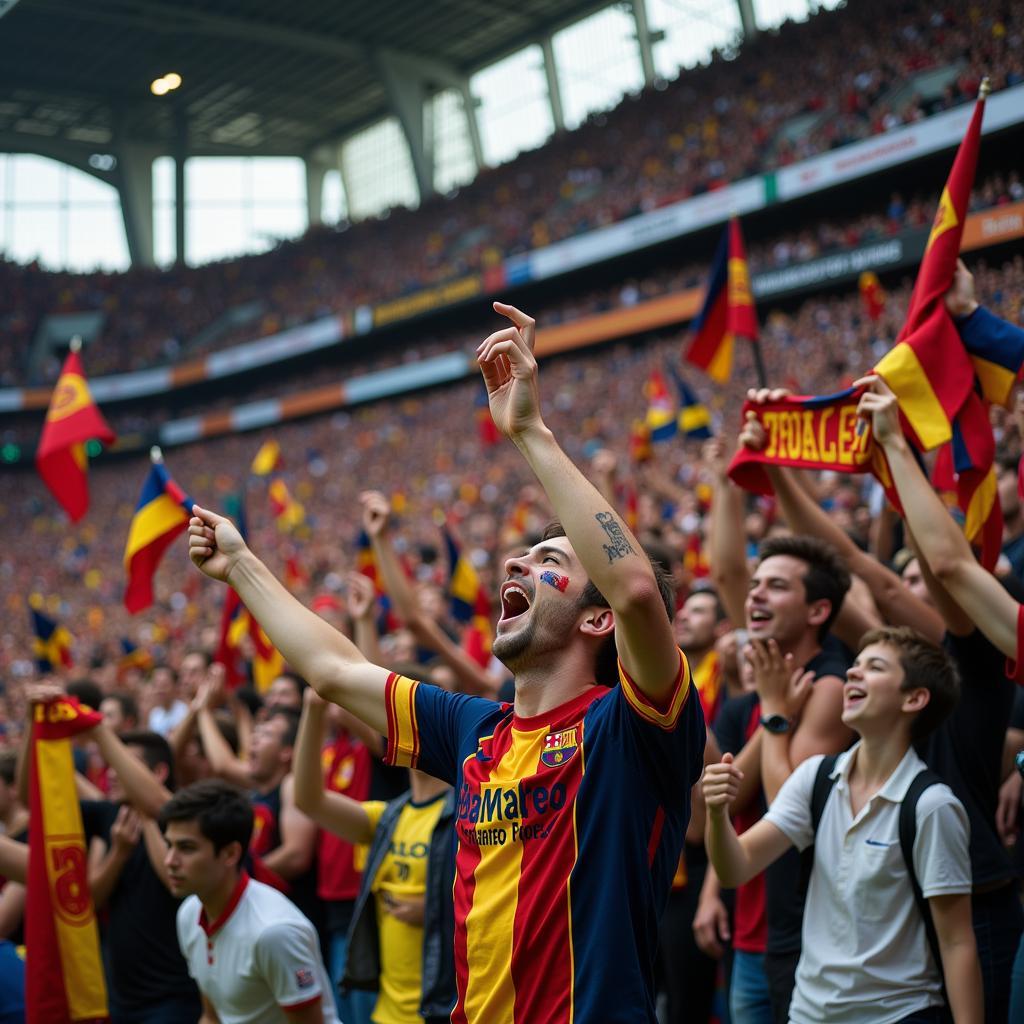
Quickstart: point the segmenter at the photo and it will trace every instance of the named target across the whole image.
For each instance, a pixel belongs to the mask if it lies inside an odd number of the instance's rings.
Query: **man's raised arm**
[[[978,564],[965,537],[922,472],[900,427],[896,397],[880,377],[872,376],[857,383],[871,385],[861,398],[859,409],[860,417],[871,420],[874,438],[884,448],[906,521],[923,556],[935,577],[992,643],[1011,659],[1017,657],[1017,631],[1018,605],[991,574]]]
[[[536,362],[534,355],[535,321],[514,307],[495,302],[494,308],[514,325],[491,335],[478,347],[477,354],[487,389],[492,417],[499,430],[516,444],[540,482],[577,556],[590,579],[607,600],[614,614],[616,645],[621,663],[639,688],[654,701],[667,696],[678,675],[679,657],[654,573],[642,548],[621,518],[560,447],[541,417]]]
[[[189,528],[189,553],[194,564],[205,574],[232,586],[287,662],[309,682],[323,697],[344,707],[382,734],[386,734],[385,686],[388,670],[369,663],[352,642],[292,596],[261,561],[251,552],[231,521],[196,504]]]

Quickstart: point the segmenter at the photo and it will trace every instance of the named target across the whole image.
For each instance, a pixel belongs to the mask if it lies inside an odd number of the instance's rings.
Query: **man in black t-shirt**
[[[98,908],[107,912],[103,940],[112,1024],[184,1024],[198,1020],[203,1008],[179,948],[175,924],[178,903],[163,882],[163,858],[166,846],[153,817],[168,798],[173,781],[172,754],[166,740],[158,734],[142,731],[123,734],[121,740],[104,724],[91,732],[111,770],[111,801],[83,801],[81,805],[87,844],[96,837],[109,848],[104,867],[93,881]],[[118,840],[129,804],[139,811],[139,837],[133,847],[127,839]]]

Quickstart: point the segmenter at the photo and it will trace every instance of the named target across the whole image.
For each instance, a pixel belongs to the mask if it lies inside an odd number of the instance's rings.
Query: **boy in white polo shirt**
[[[922,791],[917,803],[913,864],[937,934],[941,966],[931,956],[923,917],[916,905],[899,835],[900,806],[913,780],[925,767],[910,744],[936,727],[955,705],[958,687],[955,668],[944,651],[906,627],[876,629],[867,634],[844,687],[843,722],[858,732],[861,741],[837,759],[816,834],[812,817],[812,795],[822,757],[808,758],[787,780],[763,819],[738,837],[727,815],[741,775],[729,756],[706,769],[703,788],[707,808],[706,843],[711,861],[725,887],[741,884],[760,872],[792,845],[802,850],[814,843],[814,860],[803,923],[803,943],[790,1014],[792,1024],[894,1024],[944,1021],[943,973],[954,1024],[982,1024],[982,984],[971,918],[971,876],[966,812],[947,786],[935,783]],[[772,646],[764,652],[777,672],[800,678]]]
[[[277,890],[251,879],[241,866],[253,829],[253,808],[247,795],[221,780],[204,780],[180,790],[161,810],[160,821],[168,847],[165,863],[173,896],[186,896],[176,915],[179,945],[202,996],[204,1024],[338,1024],[328,974],[323,964],[315,928],[288,899]]]

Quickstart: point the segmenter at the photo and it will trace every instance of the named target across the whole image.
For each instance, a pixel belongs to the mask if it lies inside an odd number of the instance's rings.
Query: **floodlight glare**
[[[169,90],[176,90],[182,83],[182,79],[181,75],[175,72],[170,72],[165,75],[163,80],[166,83]]]
[[[165,95],[169,90],[169,86],[165,78],[158,78],[152,82],[150,88],[153,95],[160,96]]]

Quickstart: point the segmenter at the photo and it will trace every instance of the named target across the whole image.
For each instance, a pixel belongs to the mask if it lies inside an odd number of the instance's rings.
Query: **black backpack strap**
[[[946,990],[940,946],[928,902],[923,894],[915,869],[913,854],[917,831],[916,810],[921,795],[931,786],[942,783],[943,779],[926,767],[920,771],[912,781],[901,804],[899,816],[899,841],[912,889],[913,897],[924,923],[927,942],[940,975],[943,997],[948,1008],[949,1002]]]
[[[813,833],[816,835],[826,801],[836,782],[831,776],[834,770],[838,755],[828,755],[823,758],[816,772],[811,795],[811,819]],[[802,906],[806,898],[814,863],[814,845],[812,842],[800,855],[799,899]]]
[[[816,835],[827,799],[835,784],[836,780],[832,777],[839,755],[833,754],[823,758],[816,773],[811,796],[811,816],[812,830]]]

